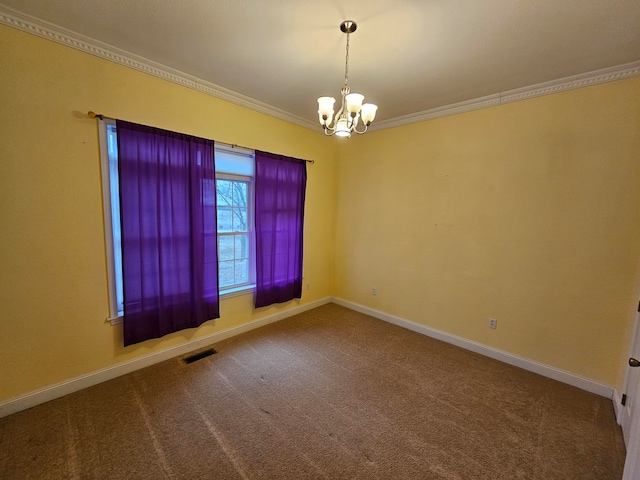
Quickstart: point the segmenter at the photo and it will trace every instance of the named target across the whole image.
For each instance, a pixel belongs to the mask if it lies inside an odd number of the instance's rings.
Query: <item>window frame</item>
[[[232,180],[235,179],[248,182],[249,184],[247,204],[248,214],[247,222],[250,229],[250,235],[249,239],[250,243],[249,283],[225,288],[219,287],[219,293],[220,299],[229,298],[242,295],[252,294],[255,292],[256,260],[255,237],[255,206],[254,202],[255,188],[255,154],[254,150],[244,148],[225,144],[215,143],[215,152],[225,155],[229,155],[248,158],[251,162],[251,174],[245,174],[224,170],[221,166],[222,162],[216,164],[216,180],[228,178]],[[220,263],[219,252],[218,250],[218,264]]]
[[[220,263],[227,260],[221,260],[220,255],[220,238],[229,236],[233,237],[238,234],[247,234],[249,246],[248,261],[248,278],[247,282],[239,283],[235,283],[229,286],[225,287],[220,286],[220,278],[218,280],[220,296],[232,296],[243,293],[247,290],[255,289],[255,249],[254,206],[253,200],[254,196],[254,177],[250,176],[231,174],[223,172],[216,172],[216,182],[219,180],[228,180],[232,181],[243,182],[247,184],[247,231],[234,231],[222,232],[218,229],[217,233],[218,245],[218,271],[220,276]]]

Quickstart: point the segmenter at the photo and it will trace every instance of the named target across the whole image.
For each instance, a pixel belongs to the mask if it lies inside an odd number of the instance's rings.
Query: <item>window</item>
[[[216,172],[215,190],[213,185],[204,184],[205,198],[205,214],[216,215],[218,224],[217,231],[205,231],[205,235],[217,235],[218,253],[218,266],[220,296],[236,294],[255,288],[255,239],[253,226],[254,158],[253,151],[237,148],[227,148],[217,145],[215,150]],[[117,129],[114,121],[104,119],[100,124],[100,138],[102,165],[104,218],[106,235],[110,309],[110,320],[113,324],[120,323],[124,311],[123,302],[122,265],[118,163]],[[217,204],[217,212],[206,208],[207,204],[213,208],[214,191]],[[206,179],[202,181],[214,183]]]
[[[216,147],[216,189],[217,211],[218,259],[219,283],[222,294],[252,288],[255,281],[255,239],[253,225],[253,152],[235,150]]]

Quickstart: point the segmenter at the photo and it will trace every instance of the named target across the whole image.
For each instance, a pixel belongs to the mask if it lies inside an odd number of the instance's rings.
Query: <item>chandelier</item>
[[[364,95],[357,93],[350,93],[348,82],[349,42],[350,34],[356,31],[357,26],[356,22],[347,20],[341,23],[340,30],[347,35],[346,46],[345,75],[344,85],[341,89],[341,106],[334,118],[334,108],[335,98],[331,97],[321,97],[317,99],[319,107],[318,111],[320,124],[322,125],[325,135],[335,135],[341,137],[350,137],[352,132],[359,134],[364,134],[374,119],[378,106],[369,103],[363,104]],[[357,128],[360,120],[362,121],[363,129],[359,130]]]

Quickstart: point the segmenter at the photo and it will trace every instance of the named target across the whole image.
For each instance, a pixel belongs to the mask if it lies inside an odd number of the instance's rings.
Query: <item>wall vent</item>
[[[183,358],[183,360],[186,364],[190,364],[194,362],[202,359],[217,353],[214,349],[209,349],[204,351],[203,351],[193,355]]]

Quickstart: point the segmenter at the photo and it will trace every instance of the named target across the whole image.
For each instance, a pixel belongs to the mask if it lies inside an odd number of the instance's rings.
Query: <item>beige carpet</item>
[[[621,479],[625,449],[609,400],[458,348],[331,304],[213,345],[218,353],[188,365],[176,358],[0,420],[0,479],[492,479]]]

